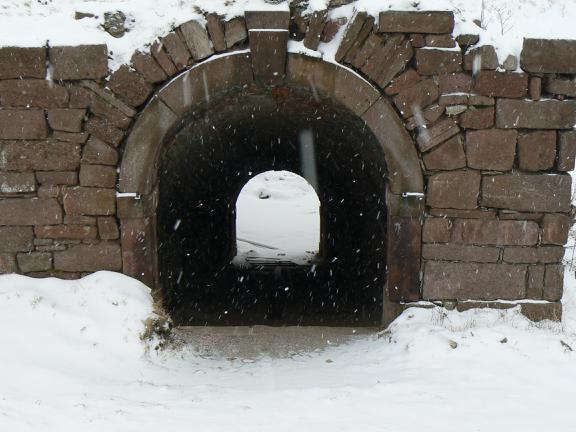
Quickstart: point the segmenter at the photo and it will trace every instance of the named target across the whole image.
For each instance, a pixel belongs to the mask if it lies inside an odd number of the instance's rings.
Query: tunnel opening
[[[291,88],[268,89],[249,87],[207,101],[186,116],[163,148],[160,158],[157,222],[159,282],[164,304],[178,325],[373,325],[381,323],[384,285],[386,281],[386,192],[387,174],[383,151],[374,135],[361,119],[330,99],[325,99],[309,89]],[[320,202],[320,247],[314,261],[306,266],[238,267],[233,262],[236,255],[236,202],[242,188],[255,173],[284,170],[309,178],[310,165],[303,162],[305,153],[310,153],[311,142],[313,150],[316,178],[313,182]]]
[[[317,264],[320,241],[320,201],[312,185],[304,178],[289,171],[266,171],[251,178],[242,188],[236,202],[236,254],[232,263],[241,268],[258,268],[262,270],[266,268],[306,266]]]

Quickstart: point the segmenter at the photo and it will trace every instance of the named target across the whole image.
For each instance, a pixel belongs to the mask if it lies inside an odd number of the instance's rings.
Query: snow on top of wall
[[[245,10],[274,9],[287,9],[287,2],[272,6],[261,0],[76,0],[0,0],[0,46],[13,46],[77,45],[82,44],[107,43],[113,57],[110,66],[114,71],[123,63],[128,63],[133,52],[153,42],[157,37],[165,35],[174,27],[193,18],[202,19],[202,12],[217,12],[227,19],[243,14]],[[576,0],[359,0],[355,3],[332,10],[331,17],[350,16],[353,9],[364,10],[375,15],[382,10],[452,10],[456,19],[455,34],[471,33],[480,34],[480,44],[492,44],[496,46],[501,62],[510,54],[519,55],[524,37],[576,39],[576,28],[573,24],[573,18],[576,14]],[[130,31],[121,38],[114,38],[103,30],[104,13],[119,10],[126,14]],[[325,8],[328,0],[309,0],[309,11]],[[75,19],[75,12],[93,13],[97,18]],[[473,20],[482,18],[483,28],[478,27]]]

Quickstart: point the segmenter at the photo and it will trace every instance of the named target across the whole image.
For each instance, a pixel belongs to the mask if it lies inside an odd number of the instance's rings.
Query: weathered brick
[[[572,40],[550,39],[535,39],[525,38],[523,41],[523,46],[520,59],[522,69],[529,72],[542,73],[553,73],[572,74],[576,73],[576,41]]]
[[[461,105],[468,105],[469,95],[467,94],[448,94],[446,95],[441,95],[439,98],[438,103],[440,106]]]
[[[240,17],[235,17],[225,22],[224,26],[225,28],[225,32],[226,46],[228,49],[238,44],[245,42],[248,37],[248,35],[244,18]]]
[[[576,101],[568,101],[548,100],[536,101],[505,99],[499,99],[497,102],[496,125],[500,128],[554,129],[572,129],[576,123]]]
[[[409,69],[391,81],[389,85],[386,87],[385,92],[388,95],[395,95],[406,89],[411,87],[417,83],[420,79],[420,77],[416,71],[412,69]]]
[[[55,80],[101,79],[108,74],[108,51],[106,45],[81,45],[77,46],[69,46],[51,47],[49,50],[50,62],[53,68],[52,77]]]
[[[116,206],[116,198],[114,189],[93,188],[83,187],[68,188],[64,193],[63,200],[64,207],[66,214],[75,215],[87,215],[106,216],[115,214]]]
[[[85,109],[50,109],[48,112],[48,123],[52,129],[67,132],[81,132],[82,128],[82,124],[85,114]]]
[[[454,243],[465,244],[488,245],[507,246],[505,245],[520,246],[530,246],[535,245],[538,241],[538,224],[532,221],[515,221],[507,220],[503,221],[487,219],[458,219],[454,221],[453,237],[452,239]]]
[[[422,248],[422,258],[432,260],[452,261],[475,262],[497,262],[500,254],[500,249],[496,247],[489,247],[469,245],[441,244],[424,244]]]
[[[449,51],[433,49],[417,49],[415,57],[416,59],[416,67],[419,74],[424,75],[437,75],[461,71],[462,59],[460,52],[454,51]]]
[[[433,80],[428,79],[420,82],[414,86],[405,90],[401,91],[398,95],[394,97],[394,103],[404,118],[410,117],[414,114],[413,109],[414,107],[418,107],[422,109],[430,105],[438,99],[438,88]]]
[[[494,47],[490,45],[484,45],[473,49],[466,53],[464,57],[464,70],[471,71],[475,69],[474,64],[476,62],[478,70],[495,70],[499,65],[497,54]]]
[[[442,34],[438,35],[425,35],[425,44],[427,47],[438,48],[452,48],[456,47],[456,42],[451,35],[447,34]]]
[[[449,242],[451,238],[451,234],[452,224],[450,219],[444,218],[426,218],[424,222],[423,230],[422,235],[422,241],[425,243],[445,243]]]
[[[61,190],[61,186],[57,185],[41,185],[38,189],[37,194],[38,198],[57,198],[59,195]]]
[[[0,252],[16,252],[29,251],[33,249],[33,234],[32,227],[26,226],[0,226]]]
[[[12,172],[8,173],[4,172],[0,172],[0,193],[5,194],[24,193],[36,191],[36,183],[34,173],[20,173]]]
[[[558,153],[558,165],[557,167],[558,171],[569,171],[573,170],[575,165],[576,151],[576,131],[569,131],[565,132],[559,132]]]
[[[89,225],[96,226],[97,222],[97,218],[95,216],[75,215],[65,215],[64,220],[64,224],[67,225]]]
[[[82,164],[80,170],[79,178],[81,186],[102,187],[107,188],[114,188],[116,184],[116,168],[112,166]]]
[[[438,78],[439,90],[441,94],[462,93],[468,93],[471,91],[472,83],[472,79],[471,75],[464,73],[454,73],[450,74],[441,74]]]
[[[460,128],[455,120],[447,118],[438,122],[432,126],[425,129],[421,130],[418,136],[417,141],[420,151],[424,152],[446,141],[460,132]]]
[[[103,141],[93,136],[92,135],[82,150],[82,163],[91,164],[116,166],[118,160],[118,152]]]
[[[115,240],[119,238],[119,231],[117,223],[115,217],[99,217],[97,222],[98,228],[99,237],[104,240]]]
[[[452,33],[454,26],[454,16],[452,12],[436,11],[387,11],[380,12],[378,30],[379,32],[398,33],[448,34]]]
[[[460,126],[465,129],[488,129],[494,125],[494,114],[495,112],[494,107],[487,107],[485,108],[470,108],[466,111],[460,116]]]
[[[374,53],[362,68],[362,70],[368,77],[372,78],[377,85],[381,88],[385,88],[392,80],[397,75],[402,72],[411,59],[413,54],[413,50],[408,40],[400,35],[397,35],[384,42]]]
[[[45,141],[8,141],[0,142],[0,169],[8,171],[49,171],[74,170],[78,168],[80,160],[80,151],[81,147],[80,144],[49,140]]]
[[[153,57],[152,55],[136,51],[132,56],[131,60],[131,64],[148,82],[153,84],[161,82],[167,79],[167,75]]]
[[[496,219],[496,212],[492,210],[470,210],[448,209],[441,209],[431,208],[429,211],[430,215],[440,217],[458,218],[467,219]]]
[[[97,231],[95,226],[74,224],[72,225],[60,225],[40,226],[36,226],[34,230],[36,237],[40,238],[59,239],[57,240],[66,239],[76,239],[80,240],[89,239],[95,239],[97,235]]]
[[[576,81],[564,79],[549,79],[546,82],[545,90],[549,93],[571,97],[576,97]]]
[[[482,195],[481,202],[482,206],[521,211],[540,212],[566,212],[570,211],[571,193],[571,177],[566,175],[498,175],[496,176],[484,176],[482,184]]]
[[[473,89],[476,93],[491,97],[519,98],[526,96],[528,86],[528,75],[520,73],[489,71],[482,71],[476,75]]]
[[[466,160],[461,135],[456,135],[437,147],[431,151],[423,155],[423,161],[427,170],[453,170],[463,168],[466,166]]]
[[[16,80],[10,80],[0,81],[0,98],[1,102],[4,107],[21,107],[28,108],[32,107],[39,108],[55,108],[66,107],[69,99],[68,90],[64,87],[47,80],[40,80],[28,79],[24,80],[18,79]]]
[[[528,267],[528,274],[527,287],[526,298],[538,300],[542,299],[543,291],[544,287],[544,283],[545,265],[533,265]]]
[[[150,52],[153,57],[164,71],[168,77],[175,75],[177,71],[176,67],[172,61],[170,57],[164,48],[162,44],[157,41],[151,45]]]
[[[16,258],[15,258],[14,254],[4,253],[0,253],[0,274],[13,273],[17,272]]]
[[[180,37],[177,32],[171,32],[161,39],[162,43],[173,61],[178,70],[182,70],[189,64],[191,59],[191,55],[187,48],[185,44]]]
[[[54,269],[59,270],[77,272],[89,272],[103,270],[119,271],[122,267],[121,251],[119,244],[107,243],[85,245],[85,244],[72,246],[64,251],[54,252]]]
[[[541,247],[522,247],[504,248],[503,261],[511,263],[526,263],[530,264],[543,263],[557,263],[562,260],[564,253],[564,248],[559,246],[545,246]]]
[[[542,81],[540,77],[536,77],[532,76],[534,77],[530,77],[529,86],[529,96],[533,101],[537,101],[541,98],[542,90]]]
[[[46,171],[44,172],[40,171],[36,173],[36,178],[39,184],[44,184],[67,185],[75,185],[78,183],[78,179],[77,172],[73,171]]]
[[[48,135],[48,130],[46,121],[43,110],[16,110],[2,109],[0,112],[0,139],[16,139],[20,140],[31,139],[45,139]]]
[[[0,50],[0,79],[29,78],[35,78],[44,79],[46,76],[46,49],[43,47],[32,48],[14,47],[2,47]]]
[[[57,131],[53,131],[52,138],[56,141],[65,141],[63,142],[82,144],[86,142],[88,138],[89,134],[84,132],[71,132]]]
[[[423,34],[414,33],[416,34],[411,34],[409,38],[411,45],[415,48],[422,48],[426,46],[426,42],[425,37]]]
[[[453,299],[462,300],[472,299],[485,300],[510,299],[520,299],[525,297],[525,282],[527,269],[525,265],[496,264],[492,263],[456,263],[428,261],[425,266],[423,286],[423,298],[427,300]]]
[[[221,17],[215,13],[210,13],[206,15],[206,28],[211,40],[215,51],[217,52],[226,51],[226,46],[225,33],[224,24]]]
[[[193,58],[197,61],[206,58],[214,53],[213,47],[207,32],[203,24],[195,20],[191,20],[181,25],[179,29],[187,46],[191,53]]]
[[[0,200],[0,225],[34,225],[57,224],[62,222],[62,209],[56,199],[22,198],[9,198]]]
[[[28,253],[21,253],[17,254],[17,259],[19,268],[22,273],[28,273],[33,272],[50,270],[52,266],[52,254],[47,252],[32,252]]]
[[[469,105],[474,106],[494,106],[495,104],[495,98],[479,95],[470,95],[469,98]]]
[[[335,55],[336,61],[340,62],[345,56],[354,44],[361,32],[368,17],[366,12],[358,12],[353,18],[348,25],[344,33],[344,36],[339,46]]]
[[[495,129],[488,130],[470,131],[466,133],[466,154],[469,167],[482,170],[508,171],[512,169],[514,163],[517,135],[516,131],[507,131]]]
[[[124,65],[112,74],[108,83],[108,87],[124,102],[133,107],[137,107],[144,103],[152,92],[153,88],[145,79],[142,75],[135,71],[131,71],[129,67]]]
[[[561,264],[550,264],[546,265],[544,282],[543,299],[549,301],[560,301],[562,297],[563,291],[563,286],[564,266]]]
[[[343,61],[350,64],[355,57],[357,53],[362,47],[368,35],[372,33],[373,29],[374,19],[373,17],[367,17],[363,22],[362,26],[359,31],[354,40],[343,57]]]
[[[542,220],[542,244],[550,244],[563,245],[567,243],[569,230],[572,225],[572,220],[569,216],[561,214],[545,214]]]
[[[124,137],[124,131],[116,127],[106,120],[95,116],[93,116],[86,122],[85,127],[85,131],[104,141],[116,147],[118,146]]]
[[[479,194],[481,175],[475,171],[453,171],[451,172],[440,173],[430,176],[428,182],[427,205],[438,208],[473,209],[477,208],[477,202]]]
[[[518,135],[518,153],[519,169],[526,171],[538,171],[551,169],[554,165],[556,158],[556,131],[536,131]]]

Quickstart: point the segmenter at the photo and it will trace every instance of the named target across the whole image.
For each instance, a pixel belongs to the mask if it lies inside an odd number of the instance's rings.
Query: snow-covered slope
[[[202,11],[217,12],[229,18],[243,14],[245,9],[271,8],[261,0],[77,0],[0,0],[0,46],[43,46],[48,42],[52,45],[74,45],[88,43],[106,43],[112,53],[111,69],[116,70],[122,63],[127,63],[135,50],[153,42],[157,37],[166,35],[172,28],[193,18],[202,19]],[[481,36],[480,44],[495,44],[502,62],[509,53],[519,55],[524,37],[576,39],[576,27],[572,24],[576,13],[576,0],[359,0],[352,5],[343,6],[332,11],[331,17],[350,16],[352,9],[365,10],[375,14],[384,9],[401,10],[454,10],[456,21],[455,34],[477,33]],[[118,10],[125,13],[129,30],[122,38],[114,38],[103,30],[104,13]],[[325,7],[329,0],[311,0],[309,9],[320,9]],[[96,18],[75,19],[75,12],[92,13]],[[472,20],[482,20],[482,28],[478,27]],[[321,45],[320,51],[332,52]],[[286,3],[276,7],[286,8]]]

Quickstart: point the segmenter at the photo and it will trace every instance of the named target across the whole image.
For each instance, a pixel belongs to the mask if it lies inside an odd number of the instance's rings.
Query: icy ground
[[[80,281],[37,280],[11,274],[0,277],[0,327],[3,336],[0,351],[0,430],[13,432],[170,431],[385,431],[397,432],[408,431],[575,431],[576,369],[576,346],[576,285],[569,277],[565,305],[566,321],[561,325],[548,322],[534,326],[515,311],[470,311],[465,313],[418,309],[408,310],[382,334],[364,334],[341,346],[331,346],[327,340],[324,348],[277,358],[264,357],[257,359],[200,356],[193,345],[176,346],[160,351],[154,350],[155,342],[145,344],[138,338],[152,307],[148,288],[129,278],[115,273],[99,272]]]
[[[114,70],[123,64],[128,63],[133,52],[150,44],[157,38],[165,35],[173,28],[191,19],[202,19],[202,12],[217,12],[227,19],[243,14],[246,9],[272,8],[261,0],[51,0],[0,0],[0,46],[44,46],[48,41],[50,45],[72,45],[96,43],[106,43],[111,52],[110,67]],[[334,9],[330,12],[330,18],[352,15],[352,9],[365,10],[375,15],[382,10],[450,10],[454,12],[456,24],[454,34],[473,33],[480,35],[480,44],[491,44],[496,47],[501,63],[510,54],[519,55],[524,37],[563,39],[576,39],[576,27],[573,23],[576,12],[576,0],[359,0],[353,4]],[[114,38],[103,30],[104,13],[120,10],[126,15],[128,32],[121,38]],[[330,61],[343,34],[343,27],[332,43],[320,45],[319,50]],[[324,9],[329,0],[309,0],[309,10]],[[90,13],[96,16],[76,20],[74,12]],[[481,28],[474,24],[474,20],[481,20]],[[287,3],[275,7],[287,9]]]
[[[236,224],[238,253],[235,262],[241,265],[246,262],[284,261],[299,264],[309,263],[318,251],[320,230],[319,200],[312,186],[301,177],[289,171],[268,171],[254,176],[243,188],[239,195],[236,206],[237,212]]]

